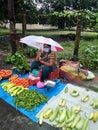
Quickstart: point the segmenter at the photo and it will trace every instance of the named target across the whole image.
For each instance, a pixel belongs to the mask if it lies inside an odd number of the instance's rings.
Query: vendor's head
[[[43,51],[47,53],[50,53],[51,51],[51,45],[45,44],[43,46]]]

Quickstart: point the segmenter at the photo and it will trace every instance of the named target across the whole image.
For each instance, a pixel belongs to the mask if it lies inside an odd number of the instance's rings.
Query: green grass
[[[44,30],[46,31],[43,30],[39,31],[35,30],[37,31],[34,31],[30,32],[32,31],[27,31],[27,34],[39,35],[48,36],[52,36],[53,35],[54,36],[56,35],[67,34],[71,33],[75,34],[75,31],[69,31],[55,30]]]
[[[62,58],[65,58],[63,57],[70,59],[68,58],[72,58],[74,47],[74,41],[66,41],[64,42],[60,42],[60,43],[64,48],[64,53],[62,52],[58,52],[58,55],[62,54]],[[98,45],[98,39],[93,39],[95,40],[81,40],[79,46],[79,57],[81,55],[82,51],[88,47],[88,45],[92,46],[92,45],[97,47]]]
[[[53,38],[53,39],[57,39],[56,38],[58,39],[56,41],[60,43],[64,48],[65,50],[61,52],[59,52],[57,53],[57,57],[68,59],[72,58],[74,47],[74,41],[68,40],[59,41],[58,38],[61,34],[62,35],[69,34],[73,34],[77,33],[75,31],[61,30],[30,30],[32,31],[28,31],[27,30],[26,35],[33,35],[31,34],[36,35],[40,35]],[[82,37],[80,42],[79,51],[79,55],[81,54],[82,50],[88,46],[89,45],[91,45],[98,46],[98,36],[97,38],[98,32],[92,32],[82,31],[81,35]],[[0,29],[0,35],[4,35],[9,34],[10,31],[7,29]],[[17,33],[22,33],[21,31],[17,30]]]
[[[98,88],[94,87],[92,87],[92,90],[96,92],[98,92]]]
[[[8,29],[6,29],[0,28],[0,35],[9,35],[10,34],[10,30]],[[20,33],[22,32],[19,30],[17,30],[17,34]]]
[[[4,29],[0,28],[0,35],[7,35],[11,32],[10,31],[9,29]]]
[[[25,34],[29,35],[33,35],[31,34],[35,35],[39,35],[49,37],[54,38],[60,35],[73,34],[77,33],[74,31],[69,31],[65,30],[67,31],[58,30],[54,30],[48,31],[50,30],[46,31],[27,31],[27,33]],[[97,32],[86,32],[82,31],[81,34],[82,37],[86,39],[90,39],[97,38],[98,34]]]
[[[49,37],[50,35],[50,37],[59,35],[63,34],[61,35],[72,33],[70,34],[75,34],[76,32],[75,31],[61,30],[33,30],[29,31],[30,30],[26,31],[27,36],[28,35],[33,35],[31,34],[35,35],[39,35],[48,36]],[[84,31],[82,31],[81,35],[84,37],[96,37],[98,34],[98,32]],[[11,30],[7,29],[0,28],[0,35],[5,35],[10,33],[10,31]],[[17,30],[17,33],[22,33],[21,30]]]

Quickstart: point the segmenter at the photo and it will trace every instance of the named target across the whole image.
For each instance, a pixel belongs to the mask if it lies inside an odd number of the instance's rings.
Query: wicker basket
[[[3,76],[2,78],[5,79],[10,78],[12,73],[11,74]]]
[[[5,75],[1,75],[2,79],[4,79],[8,78],[12,75],[12,71],[10,69],[9,74],[4,73],[6,74]]]

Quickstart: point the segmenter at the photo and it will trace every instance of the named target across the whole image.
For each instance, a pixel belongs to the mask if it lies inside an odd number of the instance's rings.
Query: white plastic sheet
[[[77,105],[80,105],[82,110],[80,113],[83,118],[85,117],[85,112],[88,118],[89,117],[91,113],[92,112],[97,110],[95,109],[93,109],[91,105],[90,107],[90,101],[94,98],[98,99],[98,93],[90,90],[88,92],[85,87],[84,89],[83,87],[70,84],[67,84],[66,88],[67,86],[68,88],[68,92],[66,93],[65,94],[64,89],[56,96],[55,96],[49,100],[47,104],[46,104],[40,112],[43,111],[44,111],[48,108],[50,108],[55,109],[58,104],[60,100],[60,99],[64,98],[63,99],[65,98],[66,102],[66,104],[69,108],[73,107]],[[90,128],[87,130],[98,130],[98,120],[95,124],[91,119],[89,122],[88,128]],[[78,91],[79,92],[79,96],[77,97],[75,97],[71,96],[69,92],[71,91],[69,90],[71,90],[74,89]],[[89,95],[90,97],[90,98],[87,102],[83,103],[85,102],[81,102],[81,98],[86,95]],[[46,122],[51,125],[54,125],[50,122],[48,121],[50,120],[44,119],[44,122]],[[35,116],[39,117],[39,113]]]

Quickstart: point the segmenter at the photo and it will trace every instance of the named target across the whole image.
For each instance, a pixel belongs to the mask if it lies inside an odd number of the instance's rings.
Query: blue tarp
[[[36,122],[38,122],[38,118],[36,116],[37,113],[40,112],[40,111],[45,104],[46,103],[39,105],[41,106],[36,107],[36,108],[34,111],[32,108],[32,111],[28,111],[23,108],[18,108],[20,107],[16,108],[16,106],[13,101],[14,99],[14,97],[10,96],[7,92],[2,89],[1,84],[1,83],[6,82],[8,82],[8,80],[2,80],[0,83],[0,98],[1,98],[9,104],[13,106],[15,108],[21,112],[33,121]],[[55,81],[57,82],[54,88],[50,88],[48,87],[40,89],[35,86],[37,85],[31,86],[28,87],[28,88],[33,90],[34,89],[35,89],[42,93],[43,95],[48,96],[49,100],[50,99],[54,96],[58,95],[63,89],[66,85],[66,84],[61,83],[60,80]],[[25,78],[30,74],[28,72],[27,74],[22,75],[18,75],[20,76],[18,77]]]

